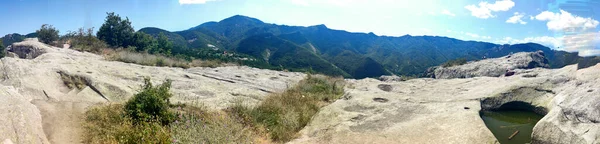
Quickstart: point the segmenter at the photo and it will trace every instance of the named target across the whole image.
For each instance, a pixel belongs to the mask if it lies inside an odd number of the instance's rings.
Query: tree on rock
[[[129,41],[133,38],[135,31],[131,25],[131,23],[127,17],[125,19],[121,19],[121,17],[113,12],[109,12],[111,13],[107,13],[107,16],[105,20],[105,23],[102,25],[97,33],[97,37],[101,40],[105,41],[107,44],[113,47],[125,47],[129,46],[133,42]]]
[[[59,34],[58,36],[59,31],[53,27],[54,26],[47,24],[43,24],[40,29],[36,31],[38,39],[42,42],[48,44],[50,44],[55,41],[58,40],[59,36]]]

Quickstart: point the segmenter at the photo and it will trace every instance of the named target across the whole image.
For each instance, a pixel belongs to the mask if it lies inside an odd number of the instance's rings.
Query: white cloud
[[[547,24],[548,29],[551,30],[556,31],[571,32],[579,30],[585,31],[589,29],[593,29],[597,27],[599,23],[598,21],[591,18],[585,18],[574,15],[566,11],[560,9],[560,13],[555,13],[547,11],[542,12],[536,16],[534,17],[538,20],[543,21],[548,21]]]
[[[442,10],[441,14],[451,16],[453,17],[456,16],[455,14],[445,9],[443,10]]]
[[[485,19],[494,17],[496,16],[491,13],[494,12],[503,11],[507,11],[513,7],[514,7],[515,3],[511,0],[501,0],[499,1],[494,2],[496,3],[491,4],[487,2],[481,2],[477,5],[479,6],[473,5],[468,5],[464,7],[468,10],[471,11],[471,15],[476,17],[478,18]]]
[[[477,34],[467,32],[465,33],[464,34],[473,38],[482,39],[491,39],[491,37],[489,36],[481,36]]]
[[[305,0],[291,0],[292,3],[297,5],[304,6],[309,6],[308,2]]]
[[[205,4],[206,2],[215,1],[217,0],[179,0],[179,4],[181,5],[188,4]]]
[[[495,41],[501,44],[511,44],[526,43],[531,42],[540,44],[554,49],[567,51],[570,52],[579,52],[580,56],[600,56],[600,32],[589,32],[585,33],[555,37],[546,36],[538,37],[529,37],[522,39],[515,39],[510,37],[506,37],[503,39]]]
[[[507,20],[506,19],[506,23],[511,23],[515,24],[517,23],[522,24],[524,25],[528,23],[522,20],[522,19],[524,16],[524,14],[516,12],[515,11],[514,15]]]

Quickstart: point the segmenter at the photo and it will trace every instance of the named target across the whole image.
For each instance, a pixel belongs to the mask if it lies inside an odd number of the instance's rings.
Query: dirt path
[[[92,105],[92,103],[82,102],[67,102],[63,101],[59,102],[42,100],[35,100],[31,102],[38,107],[42,116],[42,123],[44,131],[48,139],[51,143],[62,144],[71,144],[82,143],[81,141],[83,129],[82,128],[83,116],[86,107]]]

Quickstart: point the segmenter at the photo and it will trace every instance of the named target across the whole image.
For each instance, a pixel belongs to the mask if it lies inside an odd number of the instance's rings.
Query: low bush
[[[330,78],[322,76],[313,76],[309,75],[308,78],[302,81],[296,86],[280,94],[275,94],[268,97],[259,105],[252,108],[239,104],[232,107],[229,111],[240,118],[246,124],[259,128],[263,127],[269,135],[271,139],[281,142],[285,142],[294,138],[298,131],[308,124],[313,115],[317,113],[320,108],[340,98],[343,93],[343,80],[340,78]]]
[[[43,24],[40,29],[36,31],[37,36],[40,41],[47,44],[51,44],[59,38],[59,31],[51,25],[47,24]]]

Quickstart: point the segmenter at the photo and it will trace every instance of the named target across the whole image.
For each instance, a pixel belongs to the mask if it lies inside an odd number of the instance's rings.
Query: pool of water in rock
[[[482,118],[486,125],[498,140],[502,144],[523,144],[531,142],[531,138],[532,130],[535,125],[543,116],[535,113],[531,111],[517,110],[500,110],[496,111],[485,111],[479,112]],[[509,138],[515,131],[519,131],[516,135],[509,140]]]

